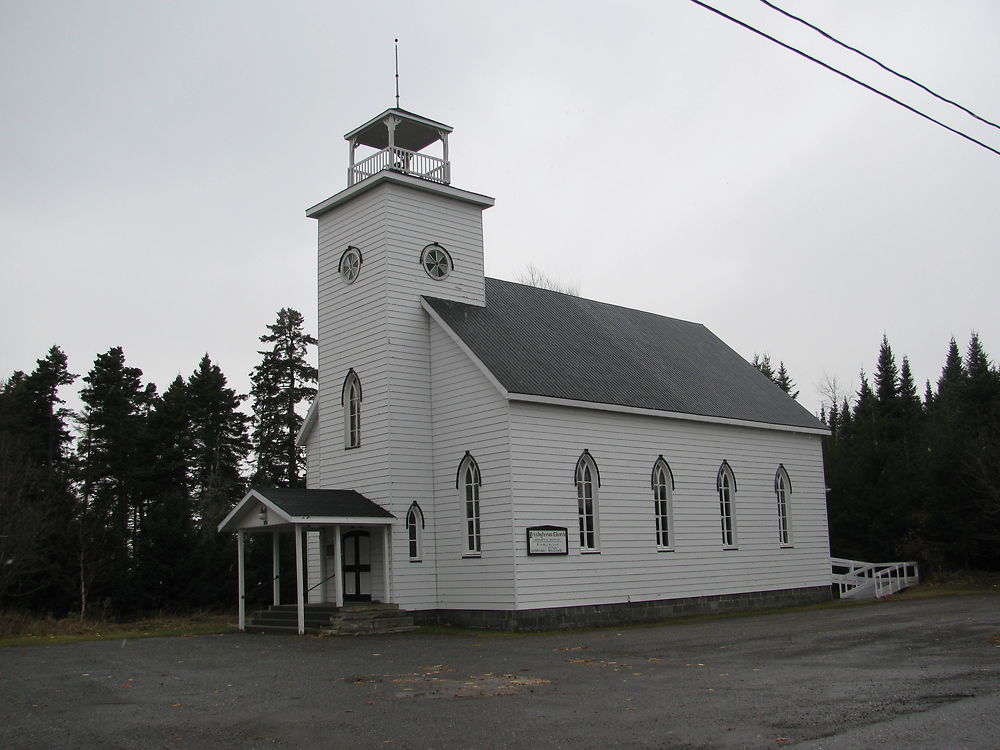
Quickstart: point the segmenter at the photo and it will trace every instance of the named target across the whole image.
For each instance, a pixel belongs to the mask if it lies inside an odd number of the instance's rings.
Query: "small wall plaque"
[[[526,529],[527,541],[527,555],[568,555],[568,532],[566,527],[546,526],[530,527]]]

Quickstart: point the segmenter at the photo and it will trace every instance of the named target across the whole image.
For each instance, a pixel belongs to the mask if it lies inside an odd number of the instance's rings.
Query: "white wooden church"
[[[830,597],[830,558],[821,447],[826,427],[702,325],[485,277],[482,213],[494,199],[451,186],[447,125],[394,107],[346,134],[351,156],[346,188],[306,211],[318,224],[319,390],[298,440],[307,449],[307,489],[256,489],[247,494],[220,525],[220,532],[237,533],[240,558],[240,626],[245,626],[243,552],[247,534],[272,534],[277,568],[279,539],[295,545],[299,633],[309,606],[370,600],[398,605],[418,621],[519,629],[660,618],[674,614],[818,601]]]

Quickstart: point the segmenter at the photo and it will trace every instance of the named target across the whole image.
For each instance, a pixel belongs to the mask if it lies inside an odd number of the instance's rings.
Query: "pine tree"
[[[775,373],[771,363],[769,355],[765,352],[762,356],[755,353],[751,364],[769,379],[773,382],[775,381]]]
[[[252,441],[256,459],[255,484],[290,487],[304,486],[304,451],[295,444],[296,437],[303,423],[300,406],[311,401],[316,395],[317,369],[308,363],[306,358],[308,347],[318,344],[315,338],[303,332],[303,316],[293,309],[283,307],[278,313],[275,324],[266,326],[271,333],[260,336],[260,342],[272,344],[270,349],[258,352],[263,358],[251,375],[253,404]]]
[[[86,613],[88,601],[96,595],[107,598],[114,605],[126,606],[134,599],[133,554],[145,505],[142,478],[150,459],[146,451],[146,419],[156,399],[155,385],[143,385],[141,369],[126,366],[122,347],[114,347],[97,357],[91,370],[84,378],[86,385],[79,394],[84,406],[82,417],[82,434],[78,447],[82,484],[82,501],[79,518],[79,592],[81,617]]]
[[[72,383],[77,376],[68,372],[66,355],[54,345],[29,375],[17,371],[0,389],[0,562],[0,603],[9,596],[16,597],[21,606],[60,609],[68,604],[62,584],[72,561],[68,554],[68,538],[73,520],[73,497],[71,487],[72,462],[69,450],[71,439],[68,422],[72,415],[59,395],[59,389]]]
[[[948,393],[952,389],[960,387],[965,379],[965,370],[956,340],[952,337],[950,341],[945,364],[938,382],[938,396],[942,396]]]
[[[894,356],[886,335],[883,335],[878,359],[874,376],[875,388],[875,393],[880,404],[886,406],[894,403],[899,395],[899,375]]]
[[[795,384],[789,375],[783,361],[780,361],[778,370],[773,379],[776,384],[780,388],[793,399],[797,399],[799,392],[798,390],[793,391]]]
[[[239,410],[245,398],[229,387],[222,371],[206,354],[187,381],[185,389],[189,420],[188,466],[196,541],[196,556],[201,567],[201,575],[190,581],[184,596],[187,601],[198,606],[216,605],[225,600],[234,575],[235,545],[232,537],[219,535],[216,527],[247,489],[242,474],[248,455],[247,416]]]
[[[909,424],[918,418],[921,413],[921,402],[917,392],[908,358],[904,355],[900,369],[899,384],[899,393],[900,413],[905,424]]]
[[[154,456],[145,475],[146,510],[136,548],[138,590],[141,608],[149,610],[180,607],[193,604],[185,599],[189,582],[201,574],[201,564],[197,555],[191,482],[188,469],[188,458],[192,452],[191,425],[186,383],[179,375],[159,399],[149,417],[148,430],[150,455]]]

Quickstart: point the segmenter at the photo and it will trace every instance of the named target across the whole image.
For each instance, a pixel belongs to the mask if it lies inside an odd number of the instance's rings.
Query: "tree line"
[[[121,346],[98,355],[86,376],[71,374],[65,354],[54,345],[31,373],[16,372],[0,385],[0,605],[64,615],[71,611],[118,615],[228,605],[236,576],[234,539],[216,532],[217,525],[250,486],[304,487],[304,455],[294,441],[303,421],[302,409],[316,394],[317,370],[306,361],[316,339],[304,332],[302,315],[286,307],[259,340],[265,344],[247,396],[237,394],[207,354],[187,378],[177,377],[162,393],[126,360]],[[953,339],[935,388],[928,381],[920,397],[906,356],[898,367],[887,337],[883,338],[871,381],[862,371],[860,389],[851,398],[831,388],[820,416],[831,431],[823,444],[832,554],[874,561],[917,559],[927,571],[1000,568],[1000,374],[974,333],[964,356]],[[799,394],[783,362],[775,370],[767,354],[752,363],[794,399]],[[270,547],[257,551],[251,538],[247,557],[251,575],[269,576]],[[81,410],[69,411],[58,392],[80,380]]]
[[[249,486],[304,486],[304,455],[294,440],[303,422],[302,407],[316,395],[317,370],[308,363],[307,353],[317,340],[303,331],[303,318],[296,310],[284,308],[259,341],[267,345],[252,373],[250,396],[239,395],[207,353],[187,378],[178,377],[161,393],[127,362],[120,346],[97,356],[80,389],[81,411],[73,414],[59,395],[59,389],[77,382],[60,347],[54,345],[31,373],[15,372],[0,387],[0,605],[60,614],[70,612],[126,615],[144,611],[195,609],[229,603],[235,578],[235,545],[231,536],[217,534],[216,527]],[[250,400],[251,414],[241,409]]]
[[[821,416],[832,431],[824,446],[832,553],[838,556],[871,561],[918,560],[929,573],[959,569],[1000,569],[1000,371],[989,359],[977,334],[973,333],[963,357],[956,340],[950,340],[941,374],[933,388],[929,380],[920,396],[907,357],[898,364],[887,337],[883,337],[871,381],[862,371],[860,388],[852,400],[833,395]]]

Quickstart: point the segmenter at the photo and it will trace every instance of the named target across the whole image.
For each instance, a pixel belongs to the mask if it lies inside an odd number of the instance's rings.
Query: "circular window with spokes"
[[[350,245],[344,252],[341,257],[338,269],[344,283],[351,284],[357,279],[360,273],[362,262],[362,256],[360,250]]]
[[[437,243],[432,243],[424,248],[421,254],[420,262],[425,271],[432,279],[441,280],[448,276],[453,266],[451,257],[447,250]]]

